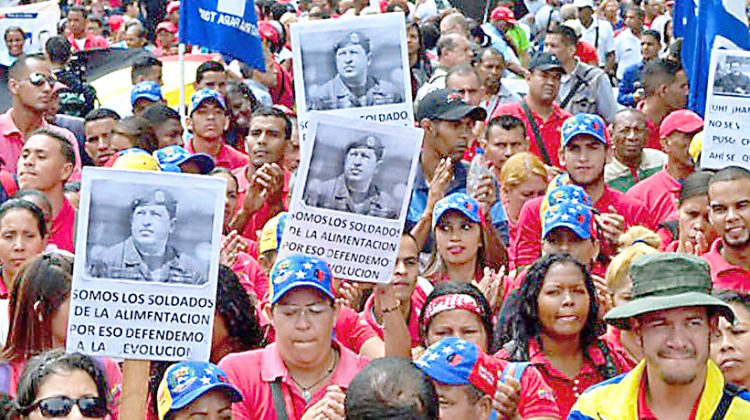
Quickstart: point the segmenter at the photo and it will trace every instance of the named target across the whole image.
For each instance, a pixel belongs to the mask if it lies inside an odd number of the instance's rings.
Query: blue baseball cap
[[[434,230],[440,220],[447,211],[454,210],[459,212],[473,222],[483,224],[483,218],[481,214],[479,203],[475,199],[464,193],[457,192],[449,195],[438,201],[433,211],[432,228]]]
[[[562,147],[564,147],[575,137],[579,135],[590,135],[606,145],[608,142],[606,132],[606,124],[600,116],[593,114],[583,113],[579,113],[565,120],[563,124],[561,132],[562,138]]]
[[[299,287],[311,287],[321,292],[332,300],[335,300],[332,284],[332,278],[330,270],[327,264],[323,261],[319,259],[300,254],[296,254],[277,261],[272,270],[270,276],[270,288],[271,304],[274,305],[288,292],[293,289]]]
[[[221,368],[209,362],[179,362],[168,367],[158,387],[157,399],[158,415],[159,420],[163,420],[170,412],[182,409],[195,401],[210,391],[218,390],[225,391],[232,403],[241,402],[243,398],[240,392],[230,384],[227,376]]]
[[[214,161],[210,155],[202,153],[190,154],[184,147],[177,145],[170,145],[153,152],[153,155],[157,160],[162,171],[179,173],[183,172],[181,166],[186,163],[191,162],[197,165],[201,174],[206,174],[216,167]]]
[[[552,206],[546,210],[543,216],[543,228],[542,239],[546,238],[551,231],[557,228],[564,227],[569,229],[575,233],[580,239],[590,239],[592,236],[592,212],[591,208],[578,203],[566,202],[562,202]]]
[[[487,395],[493,396],[496,392],[500,369],[498,362],[486,354],[474,344],[456,337],[448,337],[432,345],[422,356],[415,364],[422,372],[432,380],[440,384],[457,386],[466,385],[472,385]]]
[[[592,206],[592,200],[586,191],[582,187],[575,185],[569,184],[567,185],[563,185],[552,190],[547,195],[547,201],[549,206],[553,206],[565,202],[570,202],[576,204],[581,204],[590,207]]]
[[[153,102],[158,102],[163,100],[161,88],[159,84],[155,82],[151,81],[145,81],[134,85],[131,91],[131,105],[135,106],[137,99],[146,99]]]
[[[191,98],[191,106],[190,115],[192,115],[205,101],[210,100],[214,101],[218,105],[226,112],[227,108],[223,95],[219,92],[212,89],[204,88],[194,93]]]

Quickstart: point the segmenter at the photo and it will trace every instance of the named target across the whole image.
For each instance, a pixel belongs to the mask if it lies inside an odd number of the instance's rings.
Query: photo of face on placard
[[[320,111],[368,107],[404,103],[406,99],[404,81],[404,73],[410,70],[403,68],[401,45],[402,34],[397,31],[384,31],[383,28],[371,27],[357,19],[348,20],[345,28],[320,32],[306,36],[301,34],[301,52],[306,111]]]
[[[411,149],[398,146],[398,138],[392,138],[382,133],[373,133],[360,129],[331,125],[321,122],[318,126],[307,177],[303,200],[307,206],[390,219],[399,219],[400,210],[406,191],[411,162]]]
[[[715,70],[713,94],[721,96],[729,96],[746,97],[750,96],[750,58],[742,56],[726,55],[723,60],[718,60]]]
[[[136,184],[125,182],[95,180],[92,185],[86,258],[86,275],[94,278],[181,285],[203,285],[208,281],[215,200],[204,191],[195,191],[185,187]]]

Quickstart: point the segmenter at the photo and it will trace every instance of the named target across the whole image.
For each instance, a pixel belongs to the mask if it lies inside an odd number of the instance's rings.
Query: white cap
[[[595,8],[593,0],[573,0],[573,4],[576,8],[581,9],[579,8],[589,7],[593,9]]]

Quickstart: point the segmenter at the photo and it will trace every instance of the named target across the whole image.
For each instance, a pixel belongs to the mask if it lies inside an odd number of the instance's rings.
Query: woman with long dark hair
[[[598,338],[605,331],[599,320],[595,286],[586,268],[575,258],[567,254],[552,254],[540,258],[530,267],[507,321],[502,327],[504,331],[502,336],[511,338],[496,355],[501,359],[515,361],[528,361],[540,371],[546,382],[555,392],[561,414],[566,417],[579,395],[590,386],[629,370],[634,365],[624,357],[621,349],[615,349],[613,345]]]

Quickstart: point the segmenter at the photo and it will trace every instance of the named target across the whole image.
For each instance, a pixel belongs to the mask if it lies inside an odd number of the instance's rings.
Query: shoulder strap
[[[274,407],[276,412],[277,420],[288,420],[288,416],[287,414],[286,407],[281,387],[281,377],[277,377],[274,382],[271,383],[272,396]]]
[[[543,160],[546,165],[550,165],[552,164],[547,151],[542,140],[539,127],[537,125],[531,111],[523,98],[520,102],[525,113],[525,115],[531,126],[533,131],[534,139],[542,155]]]
[[[727,383],[724,388],[721,399],[717,408],[712,415],[711,420],[721,420],[725,418],[733,399],[743,390],[736,385]]]
[[[576,78],[576,82],[563,100],[560,104],[560,108],[566,108],[569,103],[583,84],[588,83],[587,79],[589,75],[596,67],[592,67],[588,68],[582,76],[574,73]]]
[[[509,361],[501,373],[500,377],[501,383],[507,375],[512,374],[513,378],[520,383],[523,374],[526,369],[531,363],[527,361],[521,362]]]
[[[595,41],[594,46],[597,51],[597,59],[598,57],[598,47],[600,32],[599,22],[595,20],[598,18],[594,17],[595,21],[596,21],[595,34]]]
[[[0,183],[5,191],[8,198],[12,197],[18,190],[18,186],[13,176],[9,171],[5,170],[0,170]]]

